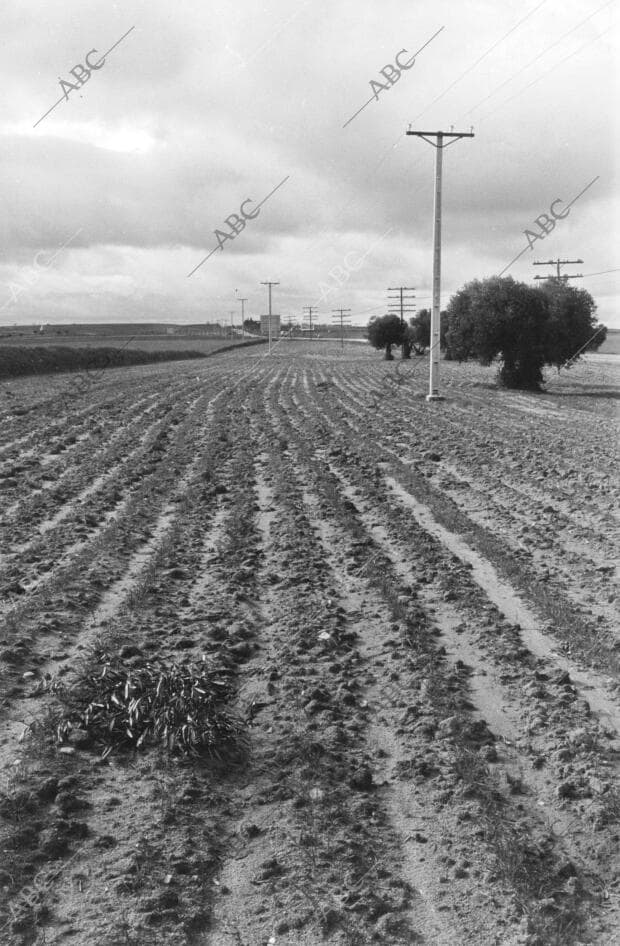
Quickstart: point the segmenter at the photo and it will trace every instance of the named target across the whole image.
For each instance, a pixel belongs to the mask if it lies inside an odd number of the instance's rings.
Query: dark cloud
[[[30,276],[31,288],[10,307],[15,319],[72,317],[80,309],[82,318],[136,318],[208,316],[241,285],[261,303],[261,278],[281,279],[280,302],[294,312],[315,299],[320,286],[341,281],[327,301],[364,309],[381,305],[386,285],[401,278],[427,291],[430,281],[434,151],[426,142],[403,134],[417,115],[416,128],[468,130],[473,121],[476,137],[458,143],[444,152],[444,287],[446,296],[465,281],[497,272],[520,250],[524,229],[558,197],[568,201],[597,174],[600,179],[544,244],[545,253],[579,253],[593,272],[615,266],[608,222],[615,202],[609,100],[615,39],[607,10],[578,25],[598,9],[569,0],[563,5],[561,29],[553,2],[520,10],[481,0],[462,6],[444,0],[432,6],[391,0],[369,8],[352,1],[284,4],[283,0],[170,4],[159,0],[73,5],[32,1],[26,9],[12,1],[3,13],[3,86],[11,91],[0,127],[4,145],[0,153],[0,280],[10,298],[9,283]],[[33,125],[59,95],[59,80],[93,48],[103,51],[134,25],[136,27],[89,80],[33,129]],[[259,216],[187,280],[188,273],[215,244],[215,233],[246,199],[259,201],[288,174],[289,180],[262,208]],[[414,51],[445,27],[391,87],[386,87],[344,130],[342,125],[372,94],[371,85],[401,50]],[[32,282],[36,252],[53,252],[79,231],[69,247]],[[615,316],[615,294],[606,281],[600,313],[611,322]],[[518,278],[532,278],[529,252],[511,271]],[[359,269],[348,269],[342,261],[352,252],[365,257]]]

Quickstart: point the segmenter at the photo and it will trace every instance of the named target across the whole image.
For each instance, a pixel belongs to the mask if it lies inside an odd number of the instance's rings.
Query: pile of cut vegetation
[[[233,693],[233,678],[204,658],[198,662],[161,664],[146,662],[137,666],[100,652],[71,683],[59,682],[52,688],[64,705],[64,711],[55,733],[60,745],[97,746],[106,758],[114,749],[143,748],[159,744],[169,750],[192,756],[204,755],[220,759],[237,755],[247,749],[246,726],[228,707]]]

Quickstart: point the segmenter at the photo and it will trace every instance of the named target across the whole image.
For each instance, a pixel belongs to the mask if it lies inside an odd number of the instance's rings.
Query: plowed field
[[[427,360],[388,364],[362,346],[282,342],[269,358],[261,347],[207,360],[111,371],[67,407],[63,377],[15,380],[1,410],[0,751],[4,774],[0,807],[1,941],[13,944],[272,946],[419,944],[430,946],[613,946],[620,927],[620,652],[617,560],[618,358],[591,355],[568,373],[551,377],[544,396],[498,390],[491,369],[442,362],[443,402],[426,403]],[[110,666],[126,677],[202,665],[217,676],[218,709],[234,722],[237,742],[194,755],[154,740],[110,747],[85,723],[57,731],[80,687]]]

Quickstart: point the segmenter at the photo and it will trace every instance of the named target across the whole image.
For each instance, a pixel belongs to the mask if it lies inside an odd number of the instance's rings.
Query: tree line
[[[587,351],[597,350],[606,338],[607,328],[596,321],[596,304],[588,292],[552,278],[544,281],[540,287],[532,287],[509,277],[470,281],[453,296],[440,318],[440,346],[446,360],[463,361],[473,359],[486,366],[498,360],[498,380],[504,387],[539,391],[543,383],[543,368],[547,365],[560,369],[571,364]],[[370,319],[367,331],[369,341],[377,349],[384,350],[386,360],[393,360],[392,348],[400,346],[403,358],[409,359],[413,351],[420,356],[430,345],[430,310],[422,309],[406,323],[394,314]]]

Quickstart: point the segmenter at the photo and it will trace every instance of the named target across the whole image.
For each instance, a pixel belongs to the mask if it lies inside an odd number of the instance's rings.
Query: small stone
[[[459,719],[455,714],[441,721],[438,726],[439,734],[443,736],[448,736],[453,735],[459,731]]]
[[[350,781],[350,786],[357,791],[370,791],[373,787],[373,776],[371,770],[367,765],[363,765],[356,771]]]

